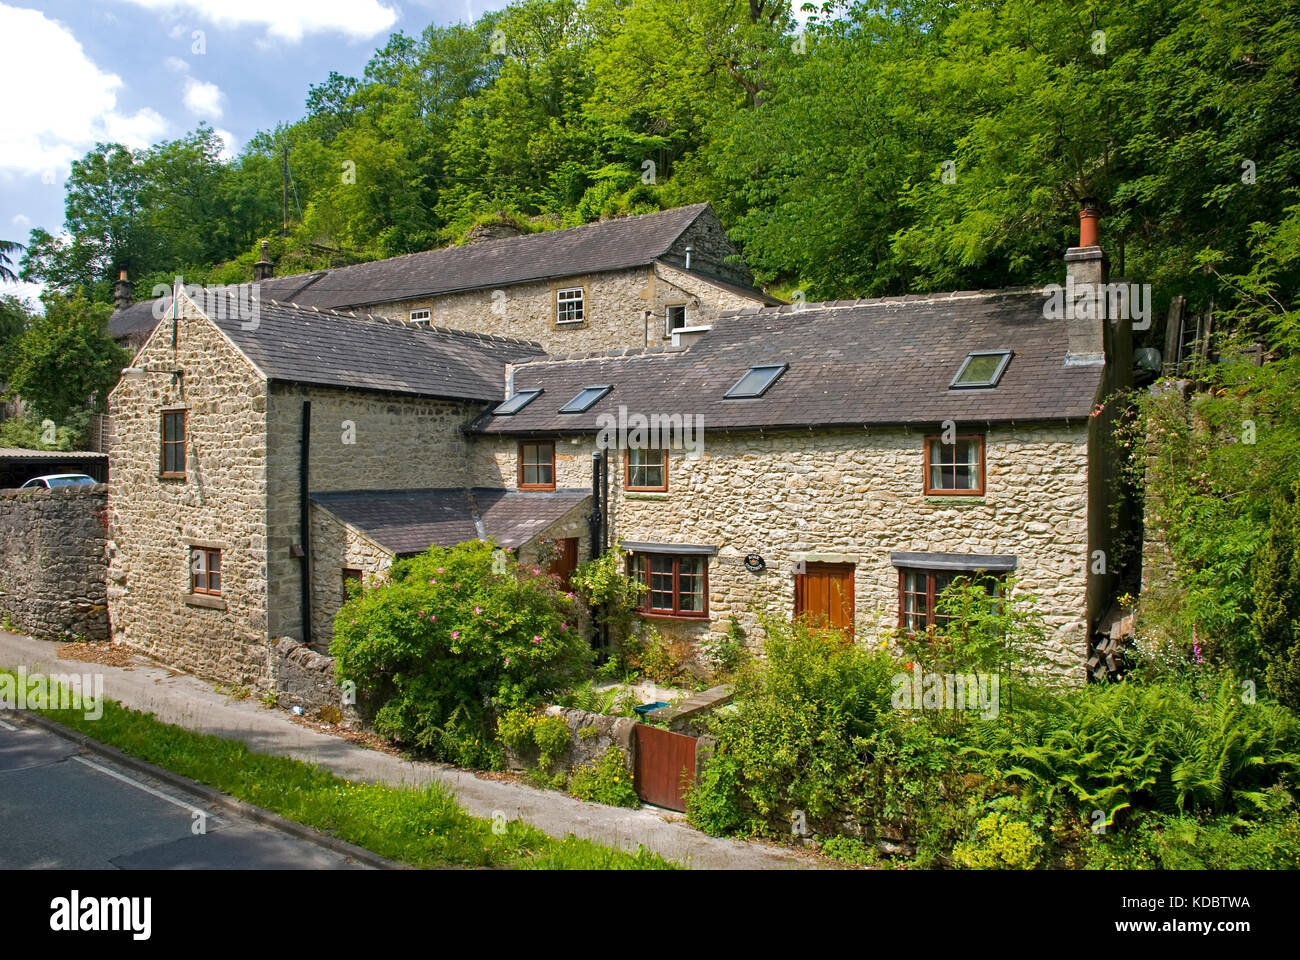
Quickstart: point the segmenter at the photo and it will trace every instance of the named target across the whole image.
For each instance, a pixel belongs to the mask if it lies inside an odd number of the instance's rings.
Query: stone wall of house
[[[570,745],[554,760],[552,772],[569,771],[579,766],[590,764],[604,755],[612,745],[623,751],[629,776],[634,772],[636,742],[634,732],[637,721],[631,718],[617,717],[553,705],[546,708],[545,715],[563,718],[571,730]],[[538,752],[535,747],[522,754],[507,748],[505,752],[507,768],[513,770],[524,770],[536,765]]]
[[[109,625],[105,594],[106,579],[107,487],[98,484],[45,489],[0,490],[0,615],[15,628],[36,636],[81,638],[99,641],[109,638]]]
[[[389,569],[394,559],[392,554],[353,527],[342,522],[319,504],[313,504],[311,514],[312,532],[313,626],[312,647],[321,651],[327,650],[332,636],[334,620],[346,597],[343,574],[344,568],[362,571],[362,585],[370,585]]]
[[[854,563],[856,636],[870,639],[894,630],[898,621],[898,572],[889,559],[892,551],[1011,554],[1018,558],[1019,591],[1035,595],[1050,633],[1045,650],[1062,672],[1082,679],[1087,646],[1088,468],[1087,426],[996,427],[987,431],[987,484],[983,497],[925,497],[922,482],[924,432],[899,429],[708,435],[700,458],[692,460],[681,450],[671,451],[668,493],[624,492],[622,454],[611,457],[611,529],[614,540],[708,545],[719,551],[709,562],[709,620],[654,619],[655,628],[669,638],[697,641],[725,631],[733,615],[751,638],[757,635],[757,612],[788,618],[793,613],[795,565],[801,560]],[[589,483],[592,439],[574,445],[563,439],[557,443],[557,485],[576,486]],[[506,438],[482,438],[475,459],[513,487],[517,442]],[[767,562],[761,574],[746,570],[742,559],[755,552]]]
[[[695,323],[728,312],[755,306],[760,302],[714,284],[701,277],[662,265],[655,268],[643,267],[468,292],[375,305],[363,309],[389,317],[408,319],[412,310],[429,309],[433,325],[534,341],[553,354],[632,349],[664,342],[664,307],[670,303],[688,303],[687,323]],[[582,323],[556,324],[556,290],[583,286],[586,317]],[[651,310],[654,314],[647,322],[644,311]]]
[[[109,397],[116,438],[110,452],[108,574],[107,599],[114,638],[179,669],[234,685],[265,689],[272,683],[274,668],[267,628],[266,455],[267,388],[263,379],[213,324],[183,302],[176,345],[171,344],[171,324],[159,324],[134,362],[150,371],[140,380],[122,380]],[[160,477],[161,412],[167,407],[187,410],[186,476],[180,480]],[[221,597],[200,596],[192,593],[190,551],[198,545],[222,550]]]
[[[669,250],[666,259],[684,263],[686,246],[692,247],[692,268],[715,274],[734,283],[751,285],[753,281],[749,269],[739,260],[736,249],[727,236],[722,224],[712,210],[703,212],[683,233]]]
[[[303,401],[311,400],[309,489],[314,492],[365,489],[409,489],[465,486],[470,448],[460,428],[481,411],[482,405],[330,389],[275,385],[268,406],[268,520],[271,532],[268,548],[269,594],[269,631],[272,636],[302,639],[301,560],[293,555],[293,546],[302,544],[299,473]],[[318,559],[321,570],[312,589],[329,592],[340,582],[333,577],[345,564],[322,548]],[[328,607],[319,615],[313,610],[313,627],[329,616]]]

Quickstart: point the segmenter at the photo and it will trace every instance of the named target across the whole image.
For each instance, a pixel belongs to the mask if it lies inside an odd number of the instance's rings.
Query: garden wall
[[[545,709],[546,715],[562,717],[570,727],[571,739],[569,747],[557,757],[552,769],[566,771],[580,765],[589,764],[603,756],[611,745],[623,751],[629,775],[634,771],[636,744],[634,734],[637,721],[630,718],[612,716],[552,705]],[[506,763],[508,769],[519,771],[532,767],[537,762],[536,747],[523,756],[506,747]]]
[[[0,610],[16,628],[39,637],[68,636],[100,641],[109,637],[109,622],[106,603],[106,576],[107,488],[99,484],[52,489],[0,490]]]

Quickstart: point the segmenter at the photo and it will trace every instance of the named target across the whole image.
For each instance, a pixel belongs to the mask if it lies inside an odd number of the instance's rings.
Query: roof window
[[[995,387],[999,381],[1013,355],[1012,351],[977,351],[968,354],[949,386],[950,389],[987,388]]]
[[[751,367],[746,374],[727,391],[723,398],[730,399],[757,398],[762,396],[788,368],[788,363],[777,365],[763,365]]]

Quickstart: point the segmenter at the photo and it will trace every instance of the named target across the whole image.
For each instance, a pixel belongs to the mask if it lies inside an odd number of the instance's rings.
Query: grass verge
[[[88,721],[81,710],[40,709],[42,715],[120,750],[290,819],[316,828],[381,855],[420,868],[459,867],[491,867],[521,869],[588,869],[611,870],[681,869],[651,851],[625,852],[570,835],[560,841],[521,821],[510,821],[493,830],[493,821],[467,815],[450,792],[436,784],[416,789],[347,781],[308,763],[251,751],[242,743],[164,723],[153,717],[105,699],[102,718]]]

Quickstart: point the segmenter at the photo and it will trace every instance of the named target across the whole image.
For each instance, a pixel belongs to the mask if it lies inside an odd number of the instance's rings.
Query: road
[[[20,715],[0,711],[0,869],[359,869],[365,866],[337,852],[238,815],[122,766],[45,730],[23,722]]]

